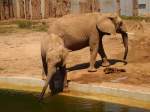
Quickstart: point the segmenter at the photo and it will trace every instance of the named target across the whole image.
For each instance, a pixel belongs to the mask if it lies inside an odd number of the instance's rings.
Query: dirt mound
[[[128,58],[129,56],[129,61],[132,62],[140,62],[138,61],[143,62],[150,62],[150,51],[149,53],[150,47],[150,37],[149,39],[148,34],[146,37],[146,35],[142,37],[139,38],[142,38],[138,40],[133,42],[131,46],[131,51],[130,49],[129,54]],[[138,39],[138,36],[137,37]]]
[[[125,21],[127,27],[127,31],[134,32],[144,32],[144,28],[142,23],[139,21]]]

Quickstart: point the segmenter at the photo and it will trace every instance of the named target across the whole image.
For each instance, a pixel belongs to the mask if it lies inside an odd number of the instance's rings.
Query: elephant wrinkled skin
[[[65,47],[70,50],[75,51],[73,50],[78,50],[87,46],[90,46],[90,66],[89,71],[93,72],[96,71],[96,70],[94,66],[96,59],[97,53],[99,53],[102,59],[102,66],[108,66],[109,64],[108,60],[103,47],[102,39],[104,35],[107,35],[119,33],[123,36],[122,37],[125,49],[124,58],[123,58],[125,62],[127,56],[128,50],[128,36],[126,32],[126,28],[121,18],[115,14],[110,14],[92,13],[88,13],[86,14],[80,14],[74,15],[72,14],[64,16],[58,19],[57,19],[50,24],[48,32],[49,34],[53,33],[58,35],[63,39]]]
[[[51,23],[49,27],[48,34],[45,38],[42,38],[41,51],[42,61],[43,63],[44,73],[42,73],[47,75],[47,77],[46,82],[44,87],[40,96],[41,100],[48,86],[49,83],[50,85],[50,89],[53,90],[53,86],[55,86],[55,80],[53,83],[53,77],[57,74],[61,74],[59,75],[63,77],[60,79],[67,79],[65,78],[66,74],[66,71],[65,62],[68,51],[69,50],[73,51],[81,49],[85,47],[90,46],[90,66],[89,71],[92,72],[96,71],[95,67],[94,66],[96,59],[97,53],[99,53],[102,59],[102,66],[108,66],[109,64],[108,60],[103,47],[102,39],[104,35],[107,35],[119,33],[123,36],[122,37],[125,49],[124,58],[122,59],[126,60],[127,55],[128,51],[128,36],[126,32],[126,28],[124,24],[124,23],[120,17],[114,14],[89,13],[85,14],[73,15],[67,15],[58,19],[57,19]]]

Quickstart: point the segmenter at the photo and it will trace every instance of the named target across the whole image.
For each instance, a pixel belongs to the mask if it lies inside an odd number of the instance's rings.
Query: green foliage
[[[2,27],[0,25],[0,34],[15,33],[16,32],[16,28],[10,26]]]
[[[150,17],[137,16],[121,16],[122,19],[129,20],[141,21],[145,20],[146,22],[150,22]]]
[[[17,26],[20,28],[28,28],[26,29],[31,28],[32,28],[32,22],[28,20],[20,20],[16,21]]]
[[[32,27],[33,31],[45,32],[48,31],[48,25],[46,24],[38,24],[40,25],[36,25]]]

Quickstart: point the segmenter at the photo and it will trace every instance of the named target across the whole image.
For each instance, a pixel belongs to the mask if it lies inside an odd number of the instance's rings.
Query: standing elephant
[[[44,74],[42,75],[46,75],[46,81],[42,91],[39,98],[42,99],[48,86],[48,84],[50,88],[52,93],[55,92],[55,89],[58,89],[62,91],[64,86],[67,84],[66,71],[66,65],[65,61],[68,54],[68,50],[64,47],[64,43],[62,38],[55,34],[49,34],[51,35],[46,35],[41,41],[41,55],[42,59],[43,67]],[[58,81],[54,79],[57,79],[54,77],[57,77]],[[60,85],[62,85],[62,86],[60,89]],[[56,87],[54,86],[58,86]],[[55,84],[56,83],[58,84]],[[59,89],[58,87],[59,86]]]
[[[65,17],[60,18],[53,22],[51,24],[48,31],[49,34],[53,33],[58,35],[63,39],[65,47],[70,50],[75,51],[73,50],[78,50],[87,46],[90,46],[90,66],[88,71],[91,72],[97,71],[96,70],[94,66],[96,59],[97,53],[99,53],[102,59],[102,66],[108,66],[109,64],[108,60],[103,47],[102,39],[104,35],[108,35],[112,34],[119,33],[122,35],[123,42],[125,49],[124,58],[123,58],[125,62],[127,56],[128,50],[128,36],[126,32],[126,28],[121,18],[118,16],[114,14],[110,14],[92,13],[86,13],[88,14],[69,15],[63,16]]]

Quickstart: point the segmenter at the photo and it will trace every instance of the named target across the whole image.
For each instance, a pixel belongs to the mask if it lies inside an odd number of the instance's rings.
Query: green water
[[[0,112],[150,112],[150,110],[146,110],[137,108],[129,107],[126,106],[109,103],[101,102],[90,100],[83,99],[71,97],[61,96],[52,96],[46,97],[42,103],[38,102],[37,97],[38,94],[36,93],[29,93],[16,91],[10,90],[0,90]]]

